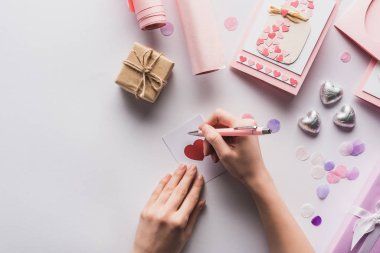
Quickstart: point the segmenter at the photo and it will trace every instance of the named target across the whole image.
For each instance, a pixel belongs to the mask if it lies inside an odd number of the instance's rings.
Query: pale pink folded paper
[[[129,9],[136,14],[136,18],[138,22],[140,29],[145,30],[150,30],[159,28],[165,25],[167,21],[166,19],[166,15],[162,0],[128,0]]]
[[[363,90],[367,82],[375,67],[377,63],[377,60],[373,59],[372,59],[367,68],[357,89],[355,93],[356,96],[380,108],[380,99],[364,91]]]
[[[177,0],[177,4],[181,21],[187,44],[188,52],[192,67],[192,74],[197,75],[207,73],[224,68],[224,59],[223,50],[220,37],[217,28],[216,20],[211,2],[210,0]]]
[[[339,29],[365,50],[371,55],[378,60],[380,60],[380,35],[379,31],[380,15],[380,0],[356,0],[348,11],[336,22],[335,27]]]

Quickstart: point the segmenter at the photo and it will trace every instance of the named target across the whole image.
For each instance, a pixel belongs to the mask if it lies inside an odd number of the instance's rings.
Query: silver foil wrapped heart
[[[320,132],[321,126],[321,121],[320,116],[318,112],[314,110],[310,110],[307,114],[306,116],[302,117],[298,120],[298,126],[305,132],[312,135],[316,135]]]
[[[356,122],[356,118],[354,109],[349,105],[348,106],[347,104],[342,107],[341,107],[340,111],[336,113],[333,119],[333,122],[338,126],[347,129],[351,129],[355,127]]]
[[[321,102],[325,105],[329,105],[335,103],[341,99],[343,95],[343,91],[342,88],[328,81],[326,81],[321,85],[320,90],[320,96]]]

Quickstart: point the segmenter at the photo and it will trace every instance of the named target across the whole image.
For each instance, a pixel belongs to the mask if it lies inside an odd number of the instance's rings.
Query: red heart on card
[[[240,56],[240,62],[242,62],[242,63],[246,61],[248,59],[246,57],[242,56]]]
[[[203,148],[203,140],[201,139],[197,139],[199,140],[194,141],[194,143],[186,146],[184,150],[184,154],[189,158],[193,160],[196,160],[201,161],[204,159]]]
[[[299,4],[299,1],[293,1],[292,3],[291,1],[291,6],[294,6],[292,7],[297,8]]]
[[[279,31],[279,27],[275,25],[272,25],[272,31],[274,32]]]
[[[288,10],[286,9],[281,9],[281,14],[284,18],[288,13]]]
[[[269,33],[268,36],[271,40],[272,39],[277,35],[274,33]]]
[[[282,62],[283,60],[283,55],[281,54],[279,55],[278,55],[276,59],[277,61]]]
[[[279,71],[275,70],[274,70],[273,74],[275,77],[279,77],[281,74]]]
[[[313,2],[309,2],[308,7],[310,9],[314,9],[314,5]]]
[[[264,40],[262,39],[258,39],[256,43],[257,46],[263,44],[264,42]]]
[[[290,82],[292,86],[296,86],[298,83],[298,81],[293,78],[290,78]]]
[[[263,67],[264,66],[258,63],[256,63],[256,68],[257,70],[261,70]]]
[[[282,31],[284,32],[288,32],[289,31],[289,27],[288,27],[285,25],[282,26]]]
[[[275,46],[275,48],[274,52],[277,53],[281,53],[281,48],[280,50],[279,46]]]
[[[266,56],[270,55],[269,54],[269,51],[266,47],[263,51],[263,55]]]

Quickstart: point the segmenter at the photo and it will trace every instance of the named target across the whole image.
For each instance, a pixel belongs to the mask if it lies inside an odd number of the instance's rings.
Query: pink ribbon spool
[[[141,30],[151,30],[161,28],[167,23],[165,10],[163,5],[162,0],[133,0],[133,5],[135,14]]]

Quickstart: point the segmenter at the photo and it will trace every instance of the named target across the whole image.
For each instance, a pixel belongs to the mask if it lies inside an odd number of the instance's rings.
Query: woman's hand
[[[266,172],[257,136],[232,137],[222,138],[215,128],[226,128],[242,126],[255,126],[256,124],[252,117],[246,117],[243,119],[239,119],[222,110],[218,109],[200,128],[204,135],[206,140],[204,143],[204,155],[211,155],[215,162],[220,159],[226,169],[234,176],[246,183],[250,180],[259,180],[266,175]]]
[[[179,253],[187,242],[192,232],[194,226],[201,211],[205,205],[205,200],[200,200],[200,195],[204,185],[203,177],[197,173],[197,168],[193,166],[180,165],[173,175],[168,175],[164,177],[154,191],[142,212],[136,235],[133,253]]]

